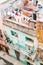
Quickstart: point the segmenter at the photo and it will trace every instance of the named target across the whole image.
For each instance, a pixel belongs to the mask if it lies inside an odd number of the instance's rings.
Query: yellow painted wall
[[[43,43],[43,23],[39,22],[37,22],[37,35],[38,41],[39,43]]]

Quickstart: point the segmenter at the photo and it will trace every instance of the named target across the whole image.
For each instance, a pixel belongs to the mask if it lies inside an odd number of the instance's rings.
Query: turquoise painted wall
[[[11,28],[6,26],[4,28],[8,37],[13,41],[14,45],[16,43],[16,45],[22,48],[26,49],[25,42],[26,41],[26,38],[25,37],[27,37],[34,40],[36,42],[34,44],[35,47],[33,48],[36,49],[37,46],[36,43],[37,41],[36,41],[36,38],[32,36],[26,34],[17,30],[15,30]],[[16,37],[14,35],[11,35],[11,29],[12,31],[17,33],[18,37]],[[36,46],[35,45],[36,45]]]
[[[14,42],[12,43],[17,45],[16,46],[23,49],[24,50],[26,50],[26,44],[25,46],[26,38],[26,37],[31,39],[35,40],[35,43],[37,41],[34,39],[37,39],[35,37],[28,35],[24,33],[17,30],[15,30],[9,27],[5,26],[4,27],[4,28],[6,32],[6,34],[10,39],[11,40]],[[10,53],[12,56],[16,58],[16,55],[13,47],[10,47]],[[16,37],[14,37],[16,36],[11,34],[11,29],[15,34],[15,31],[18,36]],[[24,61],[20,59],[20,61],[27,65],[27,63],[24,59]],[[35,47],[34,51],[36,48],[36,43],[34,45],[35,46],[34,49]],[[26,57],[26,56],[25,55],[25,57]]]
[[[14,43],[16,42],[16,45],[21,47],[25,49],[25,42],[24,44],[25,40],[25,34],[17,30],[14,30],[10,28],[5,26],[5,30],[8,37],[12,40],[13,40],[13,44]],[[17,33],[18,34],[18,38],[16,38],[16,37],[11,35],[11,30]],[[15,41],[15,37],[18,41],[17,42]]]
[[[24,42],[27,40],[25,38],[26,36],[27,35],[17,30],[13,30],[13,29],[6,26],[4,28],[6,32],[6,35],[11,39],[9,40],[13,40],[14,45],[15,43],[15,39],[16,37],[11,35],[11,30],[17,33],[18,35],[17,41],[18,40],[16,44],[16,46],[17,46],[25,50],[26,50],[26,47]],[[14,50],[13,47],[10,47],[10,51],[9,50],[10,55],[14,58],[16,58],[16,55]],[[21,62],[26,65],[27,65],[27,61],[26,63],[25,58],[24,60],[20,58],[20,62]],[[10,44],[8,45],[10,46]],[[26,57],[26,56],[25,55],[25,57]]]

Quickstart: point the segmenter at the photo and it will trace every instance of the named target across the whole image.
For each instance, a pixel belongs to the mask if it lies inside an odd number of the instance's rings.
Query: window
[[[31,50],[33,46],[34,41],[30,38],[26,37],[26,44],[27,50]]]
[[[10,41],[10,38],[6,36],[7,43],[8,42]]]
[[[14,37],[18,37],[18,34],[15,32],[11,30],[11,35],[16,36]]]
[[[25,20],[25,17],[22,19]]]
[[[3,38],[2,31],[0,29],[0,37]]]
[[[9,43],[13,43],[12,39],[11,41],[10,38],[6,35],[5,34],[7,42]]]
[[[34,42],[31,38],[25,37],[26,39],[26,41]]]
[[[43,65],[41,62],[40,65]]]

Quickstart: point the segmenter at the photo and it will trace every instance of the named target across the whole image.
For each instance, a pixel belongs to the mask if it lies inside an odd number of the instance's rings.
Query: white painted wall
[[[6,1],[8,0],[0,0],[0,4]]]
[[[42,2],[43,2],[43,0],[37,0]]]

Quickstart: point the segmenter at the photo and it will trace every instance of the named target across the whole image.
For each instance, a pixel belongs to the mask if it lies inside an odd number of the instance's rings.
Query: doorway
[[[15,53],[16,55],[18,61],[20,57],[20,53],[19,52],[15,50]]]

